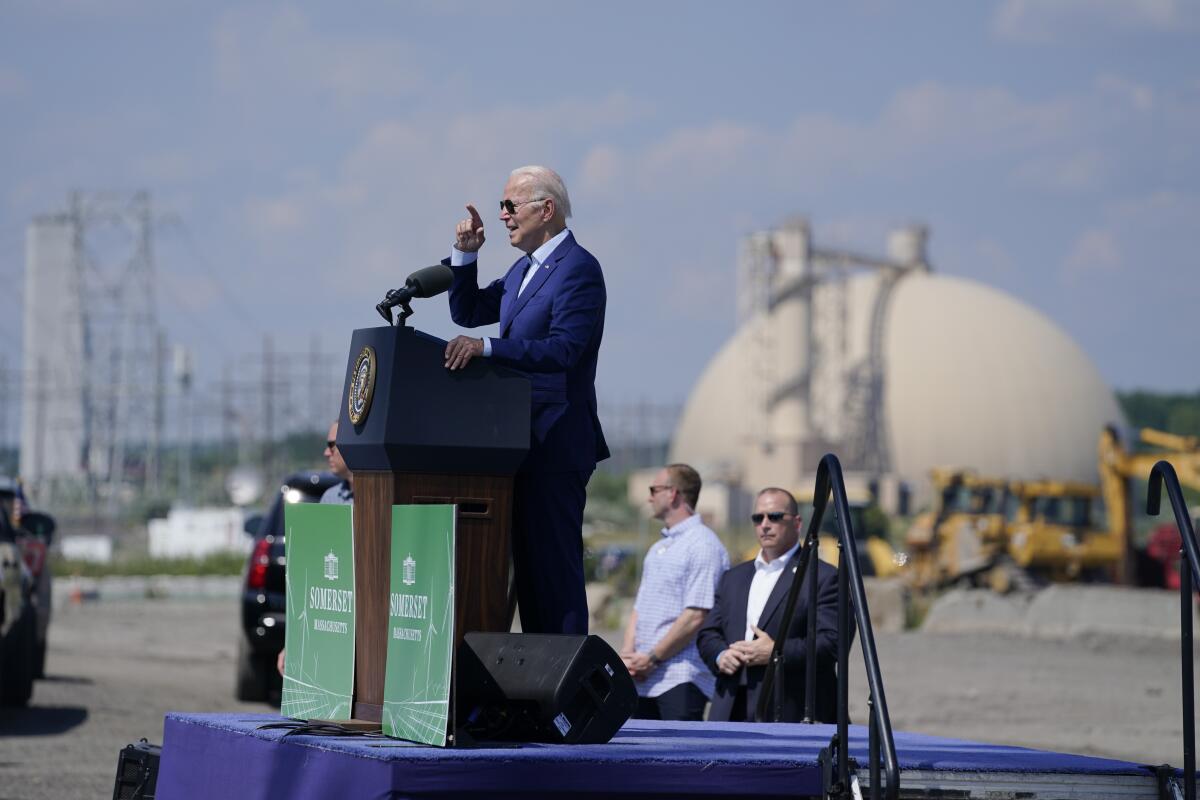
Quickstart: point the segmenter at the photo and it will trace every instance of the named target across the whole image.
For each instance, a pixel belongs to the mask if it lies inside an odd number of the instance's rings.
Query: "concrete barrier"
[[[183,599],[212,598],[237,598],[241,590],[241,578],[237,576],[158,575],[154,576],[110,576],[99,578],[74,577],[70,576],[56,577],[53,584],[53,601],[55,605],[70,603],[157,598]]]
[[[909,599],[907,587],[902,578],[879,578],[865,577],[863,581],[868,609],[870,613],[872,629],[877,632],[900,632],[905,629]]]
[[[1180,633],[1180,599],[1177,591],[1094,585],[1053,585],[1035,592],[1001,595],[985,590],[955,590],[947,593],[933,603],[921,627],[921,631],[943,633],[975,633],[986,632],[1051,639],[1057,638],[1136,637],[1179,641]],[[1200,620],[1192,603],[1193,626],[1200,633]]]
[[[1057,585],[1046,588],[1035,596],[1025,617],[1029,635],[1041,638],[1095,636],[1138,636],[1178,640],[1180,633],[1180,597],[1178,591],[1159,590],[1122,587]],[[1197,621],[1196,605],[1191,603],[1194,630],[1200,631]]]

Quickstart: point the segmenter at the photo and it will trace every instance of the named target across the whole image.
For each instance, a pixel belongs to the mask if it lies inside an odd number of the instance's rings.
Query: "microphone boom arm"
[[[377,304],[376,309],[389,325],[404,327],[406,323],[406,319],[414,313],[409,305],[411,297],[406,288],[390,290],[385,296],[384,300]],[[394,324],[393,322],[392,308],[398,306],[402,309],[397,320]]]
[[[392,308],[399,306],[402,310],[396,325],[401,327],[405,325],[405,320],[414,313],[408,304],[412,299],[431,297],[447,290],[452,283],[453,274],[450,268],[444,265],[435,265],[412,273],[407,279],[404,287],[388,291],[383,300],[376,307],[379,314],[391,325],[393,324]]]

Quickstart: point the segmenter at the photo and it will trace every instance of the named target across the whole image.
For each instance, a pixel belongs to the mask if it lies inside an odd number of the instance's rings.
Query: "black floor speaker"
[[[638,698],[634,683],[618,654],[598,636],[467,632],[458,654],[456,686],[458,728],[476,741],[507,741],[578,744],[607,742],[636,710]]]
[[[161,751],[161,746],[148,743],[144,738],[138,743],[128,745],[120,751],[113,796],[114,800],[152,800],[155,796],[157,776]]]

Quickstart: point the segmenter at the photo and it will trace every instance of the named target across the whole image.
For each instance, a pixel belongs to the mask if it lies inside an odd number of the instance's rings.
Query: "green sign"
[[[447,741],[454,632],[455,506],[449,505],[392,506],[391,575],[387,637],[387,655],[382,722],[385,735],[443,747]]]
[[[350,717],[354,677],[355,609],[352,506],[339,504],[295,504],[285,509],[286,601],[286,621],[285,636],[286,660],[282,692],[281,715],[300,719],[345,719]]]

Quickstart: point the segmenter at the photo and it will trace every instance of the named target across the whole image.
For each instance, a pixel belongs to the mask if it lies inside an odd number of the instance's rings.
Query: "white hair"
[[[558,213],[564,220],[572,216],[570,201],[565,184],[560,176],[552,169],[542,166],[531,165],[518,168],[512,171],[510,178],[529,181],[534,189],[534,196],[553,199],[555,207]]]

